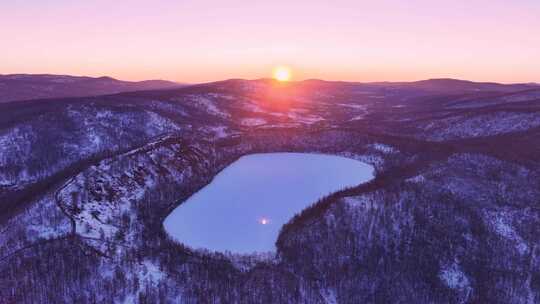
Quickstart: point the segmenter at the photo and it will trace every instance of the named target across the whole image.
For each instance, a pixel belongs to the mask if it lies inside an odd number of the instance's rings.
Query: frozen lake
[[[244,156],[226,168],[216,176],[211,183],[192,196],[172,212],[164,221],[165,230],[175,239],[193,248],[204,248],[214,251],[244,253],[275,251],[275,244],[280,228],[295,215],[325,195],[335,192],[349,186],[354,186],[371,180],[374,174],[373,167],[357,160],[332,155],[293,153],[269,153],[267,154],[255,154]]]

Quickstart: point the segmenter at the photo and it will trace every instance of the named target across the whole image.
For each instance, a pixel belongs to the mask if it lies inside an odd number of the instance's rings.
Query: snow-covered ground
[[[209,114],[218,116],[224,118],[231,116],[227,112],[219,108],[213,99],[216,95],[212,95],[206,94],[208,95],[191,95],[187,96],[189,102],[194,104],[196,107],[201,109]]]
[[[247,119],[242,119],[241,124],[245,126],[257,126],[261,125],[266,124],[266,121],[264,119],[258,118],[245,118]]]
[[[489,94],[467,94],[462,101],[450,97],[426,99],[409,89],[348,89],[340,86],[304,94],[284,91],[283,104],[271,103],[266,82],[234,81],[225,83],[252,83],[237,89],[216,84],[195,89],[62,100],[51,103],[22,103],[24,108],[0,112],[0,207],[12,213],[0,230],[0,298],[9,303],[101,303],[135,303],[156,301],[166,303],[232,302],[245,303],[271,302],[320,303],[363,302],[369,294],[390,301],[396,297],[417,303],[536,303],[539,238],[534,227],[539,227],[538,127],[540,123],[534,91],[493,97]],[[235,247],[217,248],[219,241],[194,252],[171,242],[158,226],[169,212],[216,176],[214,181],[174,211],[189,226],[171,237],[194,248],[193,239],[211,234],[234,247],[233,239],[248,247],[244,252]],[[243,155],[262,152],[289,151],[334,154],[348,158],[345,166],[332,157],[312,165],[304,153],[299,162],[280,162],[274,157],[242,165],[229,163]],[[318,199],[347,185],[361,183],[355,160],[377,169],[378,181],[328,198],[297,217],[292,217]],[[496,136],[519,131],[519,149],[505,151],[512,136]],[[30,185],[39,180],[51,185],[42,191]],[[462,143],[432,142],[460,138],[470,138]],[[246,194],[241,196],[218,193],[219,189]],[[468,104],[479,108],[457,109],[449,106]],[[36,195],[18,200],[19,191]],[[238,252],[222,254],[223,249]]]
[[[465,138],[496,135],[513,132],[523,131],[540,126],[540,115],[537,113],[505,112],[489,113],[472,117],[463,116],[459,116],[447,118],[430,122],[423,127],[423,129],[428,139],[438,141],[460,138]]]

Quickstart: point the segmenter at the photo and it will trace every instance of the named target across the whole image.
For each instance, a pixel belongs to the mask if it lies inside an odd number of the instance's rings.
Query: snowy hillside
[[[409,83],[352,83],[312,80],[295,83],[238,79],[171,89],[121,93],[113,95],[0,103],[0,303],[540,303],[540,208],[540,107],[536,86],[464,82],[452,80],[431,80]],[[343,156],[367,162],[377,171],[371,182],[329,194],[301,212],[281,228],[274,255],[244,255],[194,250],[170,238],[163,229],[164,218],[223,169],[243,155],[267,152],[313,152]],[[52,78],[51,82],[70,85],[72,78]]]

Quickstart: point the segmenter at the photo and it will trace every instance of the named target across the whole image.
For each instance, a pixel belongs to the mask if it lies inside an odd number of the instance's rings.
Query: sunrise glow
[[[300,0],[296,1],[219,1],[213,0],[157,1],[48,1],[28,0],[24,1],[3,1],[0,7],[0,34],[4,42],[0,59],[0,74],[21,73],[37,73],[100,76],[109,76],[124,80],[162,79],[190,83],[217,81],[230,78],[254,79],[271,77],[283,81],[313,79],[348,81],[407,81],[447,77],[481,81],[512,82],[540,82],[540,39],[536,39],[540,23],[540,2],[536,0],[496,1],[479,0],[431,1],[393,1],[341,0],[336,2]],[[294,64],[292,75],[281,69],[276,77],[272,73],[275,66]]]
[[[292,74],[290,68],[283,66],[278,66],[280,67],[276,67],[273,72],[273,78],[279,81],[283,82],[291,80]]]

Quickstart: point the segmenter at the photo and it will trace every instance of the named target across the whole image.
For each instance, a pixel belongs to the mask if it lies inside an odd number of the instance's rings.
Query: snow
[[[241,120],[241,124],[245,126],[259,126],[267,123],[266,120],[259,118],[247,118]]]
[[[452,289],[464,289],[470,286],[469,278],[463,272],[458,264],[454,261],[451,265],[447,265],[441,269],[439,273],[439,277],[443,283],[447,286]]]
[[[425,133],[427,138],[433,140],[444,140],[458,138],[463,138],[485,136],[490,136],[512,132],[523,131],[540,126],[540,115],[536,113],[510,112],[498,112],[496,113],[485,114],[472,117],[462,116],[447,118],[431,122],[423,127]]]
[[[361,120],[365,118],[366,115],[364,114],[360,115],[357,115],[351,118],[349,121]]]
[[[65,77],[59,76],[57,77],[50,80],[50,81],[54,83],[73,83],[77,81],[78,79],[73,78],[69,77]]]
[[[114,113],[109,110],[96,109],[90,106],[80,106],[82,107],[69,106],[66,112],[67,116],[80,128],[81,135],[77,142],[68,142],[63,145],[66,154],[71,154],[75,150],[77,154],[90,155],[106,148],[117,147],[120,143],[120,137],[127,132],[124,130],[135,126],[144,125],[143,131],[147,138],[151,138],[166,133],[177,131],[181,129],[178,125],[171,120],[160,115],[152,111],[147,110],[135,113]],[[109,140],[114,136],[116,140]]]
[[[140,284],[138,290],[134,290],[132,293],[127,294],[121,303],[130,304],[139,303],[138,294],[139,292],[144,291],[150,288],[157,288],[160,282],[166,279],[167,275],[159,269],[159,267],[153,262],[148,260],[144,260],[143,262],[137,265],[133,268],[131,272],[125,273],[129,280],[133,281],[135,276]],[[113,272],[111,268],[108,272],[109,272],[108,276],[111,276]],[[177,303],[182,303],[179,298]]]
[[[421,183],[425,182],[426,179],[425,178],[423,175],[419,175],[406,179],[406,182],[417,183]]]
[[[9,246],[0,246],[0,256],[12,251],[19,247],[23,245],[13,246],[14,243],[19,242],[22,234],[26,236],[24,241],[32,242],[44,239],[50,239],[59,237],[66,235],[70,232],[70,223],[54,202],[54,194],[48,193],[38,200],[32,205],[9,220],[5,226],[6,230],[0,231],[0,244],[13,244]]]
[[[287,115],[289,118],[297,122],[308,124],[313,124],[317,122],[322,121],[325,119],[321,117],[316,115],[308,114],[303,113],[305,112],[299,111],[298,109],[295,111],[290,111]]]
[[[242,106],[245,110],[247,110],[251,112],[260,113],[265,111],[254,101],[246,101],[248,102],[244,102]]]
[[[335,290],[328,288],[324,290],[323,289],[322,294],[321,294],[327,304],[336,304],[338,303],[336,294]]]
[[[359,154],[348,152],[342,152],[338,153],[338,154],[344,157],[345,157],[357,160],[363,162],[367,163],[377,168],[381,167],[384,162],[384,160],[381,156],[372,154]]]
[[[493,223],[495,228],[495,231],[500,235],[507,238],[513,238],[515,234],[514,230],[513,229],[509,224],[505,222],[504,217],[499,216],[495,216],[494,219]]]
[[[126,296],[122,303],[125,304],[133,304],[137,303],[138,300],[136,296],[131,294],[130,294]]]
[[[238,98],[232,95],[227,94],[211,93],[207,93],[207,97],[208,96],[212,98],[220,98],[228,100],[234,100]]]
[[[91,145],[96,146],[94,147],[99,147],[101,145],[102,141],[102,140],[97,134],[93,133],[90,133],[88,134]]]
[[[205,111],[209,114],[217,116],[224,118],[228,118],[230,115],[224,111],[220,109],[219,108],[212,98],[208,94],[206,95],[190,95],[186,97],[192,102],[199,108]]]
[[[258,82],[242,82],[242,90],[247,93],[256,93],[267,88],[269,86],[265,84]]]
[[[18,126],[0,133],[0,185],[6,185],[32,182],[34,179],[25,168],[16,173],[12,172],[9,175],[7,171],[2,169],[11,165],[27,161],[27,157],[33,156],[32,149],[32,142],[37,139],[37,133],[31,125],[24,125],[20,127]]]
[[[366,111],[366,105],[361,104],[349,103],[339,103],[338,106],[349,108],[360,110]]]
[[[275,252],[269,252],[259,252],[247,255],[245,254],[241,254],[227,253],[226,255],[229,260],[234,267],[239,270],[245,272],[249,271],[258,265],[262,263],[267,264],[274,264],[279,262],[279,258]],[[208,253],[207,250],[198,250],[204,254]]]
[[[508,104],[518,102],[529,101],[537,99],[540,99],[540,90],[536,90],[532,91],[520,92],[502,96],[492,98],[476,99],[478,100],[466,98],[456,100],[457,104],[448,107],[450,108],[461,108],[461,109],[482,107],[486,106],[502,104]]]
[[[106,161],[102,161],[98,166],[94,166],[76,176],[73,181],[62,190],[59,195],[64,204],[71,202],[73,197],[79,197],[84,203],[79,204],[80,210],[77,214],[73,215],[76,221],[76,232],[80,235],[92,238],[113,238],[115,234],[119,229],[113,224],[115,219],[121,217],[125,212],[129,212],[132,208],[131,203],[141,199],[147,189],[154,185],[155,182],[151,175],[145,175],[141,185],[135,176],[141,170],[140,167],[133,167],[125,171],[116,172],[111,163],[120,158],[125,157],[136,156],[138,149],[136,149],[113,158]],[[89,197],[87,192],[96,193],[101,198]],[[122,182],[121,175],[127,175],[128,179]],[[148,146],[154,145],[158,142],[148,143]],[[92,182],[91,187],[88,184],[90,177]],[[85,188],[85,192],[80,190]]]
[[[63,227],[54,227],[46,225],[40,224],[30,224],[32,225],[28,226],[27,230],[30,235],[34,235],[35,237],[45,239],[49,239],[63,235],[63,234],[68,232],[67,228],[64,230],[60,229]]]
[[[387,153],[385,154],[395,153],[396,151],[396,149],[389,145],[378,143],[373,144],[368,146],[380,152]]]
[[[229,136],[229,133],[227,132],[228,128],[225,126],[214,126],[216,127],[212,127],[206,128],[213,133],[216,138],[224,138]]]
[[[149,111],[145,111],[146,116],[146,120],[145,125],[147,126],[145,130],[148,136],[151,137],[161,134],[180,130],[180,127],[178,126],[172,121],[154,112]]]
[[[150,261],[146,260],[142,263],[142,264],[140,273],[138,271],[139,276],[139,280],[145,282],[149,282],[152,286],[157,286],[158,283],[166,277],[166,274],[161,271],[157,265]]]
[[[316,154],[288,153],[270,153],[268,154],[254,154],[242,157],[219,173],[210,184],[195,194],[173,211],[164,221],[164,227],[171,237],[193,248],[204,248],[214,251],[248,254],[255,252],[275,251],[275,242],[281,226],[289,221],[294,215],[324,196],[333,192],[369,181],[373,178],[373,166],[352,159],[336,156]],[[263,217],[268,218],[270,222],[264,225],[258,220]]]
[[[365,196],[347,197],[343,198],[342,201],[351,207],[358,208],[362,208],[366,210],[373,209],[378,209],[378,204],[374,201],[372,197],[367,196],[363,195]]]
[[[293,122],[289,123],[284,123],[266,124],[259,127],[265,129],[284,128],[291,128],[300,127],[301,125],[300,123],[296,122]]]
[[[529,253],[529,248],[525,240],[519,235],[511,224],[512,218],[510,213],[502,212],[489,212],[486,216],[490,222],[491,226],[496,233],[500,236],[510,241],[514,244],[515,249],[522,255]]]

